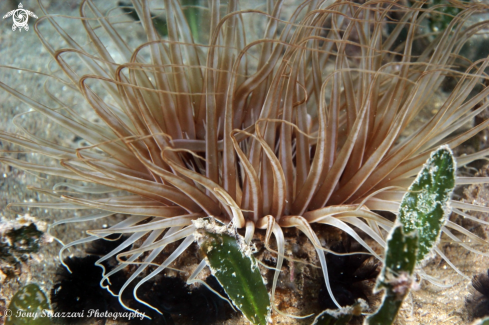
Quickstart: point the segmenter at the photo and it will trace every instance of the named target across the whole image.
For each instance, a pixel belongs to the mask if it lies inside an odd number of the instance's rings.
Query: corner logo
[[[29,16],[33,17],[34,18],[38,18],[34,13],[28,10],[23,9],[23,5],[19,2],[18,9],[10,11],[5,16],[4,14],[3,19],[7,18],[11,16],[13,17],[13,21],[12,30],[15,31],[18,27],[19,31],[21,31],[23,27],[27,32],[29,30],[28,21]]]

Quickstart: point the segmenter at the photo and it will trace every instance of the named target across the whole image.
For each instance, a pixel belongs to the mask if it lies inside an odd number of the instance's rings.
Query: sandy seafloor
[[[444,262],[437,258],[424,267],[428,273],[455,283],[451,288],[445,289],[423,282],[420,289],[412,294],[405,303],[397,324],[470,324],[466,306],[466,298],[473,290],[469,281],[459,276]],[[8,203],[41,201],[47,198],[27,188],[31,186],[47,188],[52,188],[59,180],[44,175],[40,178],[0,163],[0,234],[9,228],[34,221],[40,229],[45,230],[47,225],[55,220],[72,216],[73,212],[69,210],[49,210],[37,209],[27,210],[20,208],[5,209]],[[55,68],[48,53],[41,45],[33,29],[33,22],[29,31],[13,32],[11,19],[0,20],[0,65],[24,68],[46,73]],[[0,272],[0,307],[6,307],[14,293],[23,285],[30,283],[38,283],[47,294],[52,287],[56,268],[59,264],[58,253],[61,245],[45,234],[43,244],[39,252],[28,257],[28,261],[17,270],[17,279],[6,278]],[[0,81],[26,94],[32,98],[48,104],[43,88],[47,78],[36,76],[30,73],[13,69],[0,68]],[[17,121],[28,131],[61,144],[71,145],[78,140],[70,134],[49,123],[38,113],[30,113],[29,119],[19,115]],[[478,256],[454,245],[447,244],[442,247],[444,252],[458,268],[470,277],[475,274],[487,270],[489,266],[489,257]],[[0,90],[0,130],[16,131],[11,119],[16,115],[29,111],[29,107]],[[83,225],[74,223],[57,227],[51,233],[66,242],[82,237],[83,230],[100,225]],[[50,12],[78,16],[77,1],[67,0],[65,1],[43,1]],[[75,107],[84,101],[52,82],[46,86],[59,98]],[[467,201],[488,206],[489,192],[484,186],[478,186],[466,191],[475,195]],[[26,0],[22,1],[24,8],[33,11],[41,18],[42,14],[37,5],[37,1]],[[12,1],[0,0],[0,16],[13,9],[11,5]],[[313,319],[298,321],[289,318],[280,320],[280,324],[310,324]],[[27,154],[26,159],[31,162],[50,163],[40,155]],[[80,28],[80,24],[75,25],[63,21],[64,26],[67,31],[76,35]],[[18,150],[18,148],[0,142],[0,150]],[[227,324],[246,324],[244,320],[231,319]],[[54,43],[59,42],[58,37],[48,32],[44,35],[53,37]],[[134,38],[144,36],[135,31],[128,36]],[[68,254],[81,255],[82,251],[72,250]],[[8,153],[13,156],[25,154],[15,153]],[[488,216],[480,216],[487,220]]]

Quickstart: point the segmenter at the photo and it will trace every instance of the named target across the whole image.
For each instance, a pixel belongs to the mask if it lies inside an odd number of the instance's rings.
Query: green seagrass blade
[[[252,324],[263,325],[267,325],[271,309],[269,296],[262,277],[256,260],[252,255],[252,250],[250,246],[245,243],[243,238],[239,234],[231,235],[227,232],[218,231],[214,233],[208,226],[204,229],[200,229],[198,241],[202,252],[206,257],[213,274],[218,280],[233,303]]]
[[[18,290],[12,299],[6,312],[5,313],[6,318],[5,323],[7,325],[52,325],[51,318],[49,301],[44,293],[37,284],[28,284]]]
[[[446,222],[446,219],[450,212],[448,201],[455,185],[455,175],[456,165],[451,151],[446,145],[433,152],[413,183],[409,188],[407,193],[403,197],[398,215],[398,219],[402,225],[405,234],[417,231],[419,238],[419,245],[417,259],[417,264],[422,263],[425,259],[429,257],[433,249],[437,244],[441,234],[441,230]]]
[[[456,165],[451,151],[448,146],[443,146],[432,153],[403,198],[400,207],[396,223],[388,236],[383,269],[377,280],[376,291],[384,289],[385,293],[381,305],[375,313],[367,317],[366,324],[371,325],[387,325],[393,323],[405,297],[415,282],[413,276],[415,267],[430,257],[439,240],[442,228],[445,224],[450,211],[448,201],[455,185],[455,175]]]
[[[396,226],[389,235],[386,248],[384,266],[377,280],[376,291],[384,289],[385,291],[382,303],[378,310],[374,314],[367,317],[366,322],[369,325],[388,325],[393,323],[405,297],[408,293],[414,281],[412,277],[416,263],[416,258],[418,250],[418,238],[415,231],[405,236],[402,226]]]

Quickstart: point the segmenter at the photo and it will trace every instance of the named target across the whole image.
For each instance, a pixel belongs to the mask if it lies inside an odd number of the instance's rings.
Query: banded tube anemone
[[[86,142],[85,146],[63,146],[21,128],[20,133],[0,131],[0,140],[23,147],[24,153],[36,153],[51,158],[54,164],[40,165],[4,153],[0,162],[34,173],[63,177],[72,181],[39,191],[56,199],[50,202],[31,202],[17,205],[57,209],[96,209],[95,213],[56,221],[53,225],[91,221],[122,213],[119,222],[106,228],[88,231],[88,236],[63,246],[60,255],[69,247],[118,234],[128,236],[121,245],[97,261],[98,265],[115,255],[122,263],[103,275],[105,279],[122,270],[132,268],[132,275],[119,292],[114,292],[118,297],[135,280],[134,297],[141,285],[167,268],[193,244],[196,227],[192,221],[209,216],[237,228],[249,243],[260,229],[265,231],[265,246],[277,257],[271,292],[273,298],[285,255],[284,228],[298,228],[315,247],[329,294],[338,307],[329,284],[325,253],[332,253],[310,225],[321,224],[341,229],[359,243],[366,252],[380,259],[386,235],[394,223],[381,212],[396,213],[401,199],[432,150],[444,144],[455,150],[487,127],[489,118],[474,126],[471,121],[489,106],[486,69],[489,62],[486,57],[473,62],[458,55],[469,40],[488,28],[489,21],[469,22],[469,18],[487,11],[488,7],[479,3],[450,3],[461,10],[443,30],[427,33],[421,31],[441,5],[427,8],[422,0],[408,5],[403,1],[334,2],[311,0],[301,2],[277,0],[246,9],[246,1],[210,1],[200,6],[183,6],[176,0],[153,1],[131,0],[132,8],[140,18],[140,25],[121,17],[121,10],[101,11],[97,0],[80,0],[80,18],[49,15],[40,0],[39,6],[44,15],[36,21],[33,29],[57,66],[48,81],[84,98],[82,110],[46,91],[49,105],[0,81],[1,89]],[[442,230],[447,238],[471,251],[487,256],[465,242],[466,238],[484,246],[488,242],[450,220]],[[489,212],[489,208],[451,200],[454,213],[484,223],[464,210]],[[489,155],[488,148],[457,157],[458,168]],[[146,38],[139,43],[125,38],[124,25],[140,29]],[[67,33],[59,21],[67,19],[81,27],[84,38]],[[67,44],[59,49],[52,45],[44,26],[57,33]],[[489,179],[480,177],[457,177],[457,185],[487,183]],[[155,13],[166,20],[167,33],[160,36],[153,23]],[[162,260],[161,252],[172,243],[178,243],[170,255]],[[201,18],[197,30],[187,11],[197,12]],[[439,281],[419,269],[420,277],[433,282]],[[439,248],[434,250],[463,276]],[[196,267],[195,274],[205,267],[204,260]],[[452,83],[450,92],[439,92]],[[434,108],[434,97],[443,99]],[[96,113],[98,122],[86,117]],[[421,41],[425,47],[414,46]]]

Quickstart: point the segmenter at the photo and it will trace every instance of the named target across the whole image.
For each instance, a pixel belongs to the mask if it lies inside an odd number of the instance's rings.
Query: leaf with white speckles
[[[417,259],[417,263],[421,263],[428,257],[438,241],[450,209],[448,205],[448,201],[455,185],[455,175],[456,165],[451,150],[446,146],[442,146],[432,154],[404,196],[399,209],[398,219],[403,226],[404,233],[407,234],[416,230],[419,237],[419,246]]]
[[[200,244],[202,253],[206,256],[214,276],[216,277],[233,303],[244,315],[252,324],[266,325],[270,310],[270,301],[269,296],[255,258],[249,254],[244,253],[241,246],[245,243],[242,239],[238,245],[236,238],[227,234],[217,234],[207,232],[204,237],[199,243]]]
[[[447,146],[442,146],[432,154],[402,199],[398,215],[398,225],[394,227],[388,237],[383,270],[377,280],[376,290],[384,289],[385,293],[381,305],[375,313],[367,317],[366,324],[371,325],[387,325],[393,323],[404,299],[414,283],[413,274],[415,266],[428,258],[439,239],[442,227],[445,223],[450,211],[448,201],[455,185],[455,173],[456,167],[452,152]]]
[[[385,290],[383,300],[381,305],[375,313],[367,317],[366,324],[371,325],[388,325],[393,323],[398,313],[404,299],[408,293],[414,281],[412,277],[416,263],[416,259],[418,248],[418,238],[415,231],[408,234],[404,234],[403,227],[399,225],[392,230],[388,237],[384,265],[382,270],[377,280],[376,291]]]
[[[8,309],[11,310],[11,316],[6,319],[6,325],[51,325],[52,323],[49,317],[49,312],[50,308],[48,299],[37,284],[29,284],[19,289],[10,302]]]

